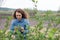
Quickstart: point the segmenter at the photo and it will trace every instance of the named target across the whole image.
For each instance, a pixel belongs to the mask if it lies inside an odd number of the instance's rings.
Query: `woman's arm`
[[[29,20],[27,19],[25,19],[25,23],[24,28],[26,31],[30,25]]]
[[[10,30],[14,31],[14,20],[11,21]]]
[[[30,27],[29,21],[30,20],[26,19],[25,20],[24,31],[25,29],[24,34],[25,34],[29,32],[28,28]]]

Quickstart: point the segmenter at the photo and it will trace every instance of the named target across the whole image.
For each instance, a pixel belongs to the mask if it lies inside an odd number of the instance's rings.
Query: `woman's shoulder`
[[[30,20],[25,18],[23,20],[26,22]]]
[[[16,19],[12,19],[11,21],[12,23],[16,22]]]
[[[29,24],[29,19],[24,19],[24,23],[26,24]]]

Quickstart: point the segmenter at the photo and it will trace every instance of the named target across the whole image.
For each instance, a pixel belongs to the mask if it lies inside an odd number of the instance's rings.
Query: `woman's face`
[[[16,12],[16,17],[19,21],[22,17],[22,14],[18,12]]]

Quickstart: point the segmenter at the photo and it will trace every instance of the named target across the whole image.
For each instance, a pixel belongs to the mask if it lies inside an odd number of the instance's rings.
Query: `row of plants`
[[[54,16],[47,13],[46,13],[46,16],[43,16],[43,17],[42,16],[36,16],[35,19],[38,20],[39,23],[37,25],[33,27],[33,26],[31,26],[29,27],[27,26],[28,27],[29,33],[25,35],[27,40],[60,40],[60,29],[56,26],[60,24],[60,21],[59,20],[60,20],[59,16]],[[16,30],[17,35],[15,35],[15,32],[10,31],[8,33],[6,33],[6,29],[3,30],[0,30],[0,40],[24,40],[24,35],[22,35],[20,31]],[[5,26],[7,28],[9,26],[8,24],[10,19],[11,20],[11,17],[7,17],[8,22],[7,21]],[[48,26],[47,27],[45,27],[43,25],[45,21],[48,21]],[[13,39],[12,36],[14,36]],[[55,23],[55,24],[52,23]],[[57,24],[55,25],[55,24]],[[52,25],[54,25],[52,26]],[[15,36],[17,36],[15,37]],[[54,26],[54,27],[53,26]],[[15,35],[15,36],[14,35]]]
[[[48,27],[47,29],[47,27],[43,27],[42,24],[39,24],[34,27],[29,27],[28,30],[29,28],[29,33],[27,34],[26,35],[27,40],[60,40],[60,29],[52,27]],[[0,40],[24,40],[24,35],[20,34],[22,33],[16,29],[15,32],[7,30],[9,31],[7,34],[5,30],[0,30]],[[40,23],[41,23],[41,22],[40,21]],[[16,33],[17,33],[17,34],[16,35]],[[14,37],[14,35],[15,35],[15,36]],[[12,37],[13,37],[13,38],[12,39]]]
[[[45,14],[47,15],[44,16],[40,16],[40,13],[38,13],[37,7],[36,3],[37,5],[38,0],[32,0],[32,1],[34,4],[36,11],[35,9],[35,13],[33,17],[31,17],[39,22],[37,25],[33,26],[27,26],[27,28],[29,31],[26,35],[22,35],[20,31],[16,30],[18,29],[16,27],[14,32],[10,30],[9,29],[7,34],[6,29],[2,30],[0,30],[0,40],[24,40],[24,36],[26,36],[26,39],[29,40],[60,40],[60,31],[59,27],[57,27],[60,23],[60,16],[53,16],[51,11],[47,11]],[[9,25],[8,26],[9,20],[12,18],[8,17],[7,20],[5,27],[7,28]],[[44,22],[48,22],[47,26],[45,28],[44,26]],[[50,14],[51,14],[51,15],[50,16]],[[16,33],[17,33],[17,34],[16,35]]]

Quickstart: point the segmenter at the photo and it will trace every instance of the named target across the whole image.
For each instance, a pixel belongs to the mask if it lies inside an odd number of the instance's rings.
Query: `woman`
[[[21,9],[16,9],[13,15],[14,19],[12,20],[10,30],[15,31],[14,28],[20,26],[21,28],[20,27],[20,32],[24,35],[26,35],[27,31],[28,32],[26,24],[27,25],[29,26],[29,22],[27,13],[23,10]]]

